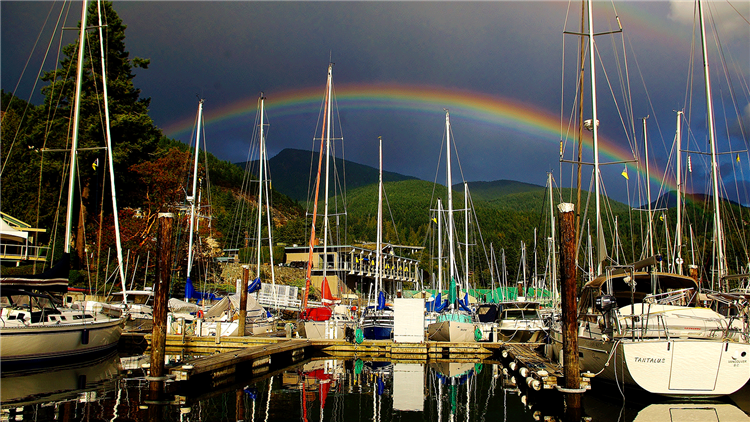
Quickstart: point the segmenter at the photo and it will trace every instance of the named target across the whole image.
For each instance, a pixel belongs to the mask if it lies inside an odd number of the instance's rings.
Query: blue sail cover
[[[472,313],[471,308],[470,310],[469,303],[468,294],[466,294],[463,299],[458,301],[460,308],[467,312]]]
[[[378,293],[378,297],[376,310],[381,310],[385,308],[385,295],[383,291],[381,291]]]
[[[253,293],[260,290],[261,286],[261,281],[259,276],[258,278],[254,279],[248,286],[247,293]]]
[[[202,292],[196,291],[194,287],[190,277],[188,277],[186,281],[185,290],[185,297],[187,300],[191,299],[198,300],[207,299],[212,300],[216,300],[216,296],[212,293]]]
[[[439,291],[436,296],[434,301],[425,302],[425,306],[428,311],[440,312],[445,309],[449,305],[447,300],[443,301]]]

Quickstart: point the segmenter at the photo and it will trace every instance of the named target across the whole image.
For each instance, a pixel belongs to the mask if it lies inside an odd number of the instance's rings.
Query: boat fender
[[[197,318],[202,319],[204,315],[203,310],[198,309],[197,314],[196,313]]]
[[[478,342],[482,340],[482,332],[480,328],[479,327],[475,327],[474,334],[474,340]]]
[[[362,328],[358,327],[355,331],[355,341],[357,344],[361,344],[363,342],[364,338],[363,332]]]

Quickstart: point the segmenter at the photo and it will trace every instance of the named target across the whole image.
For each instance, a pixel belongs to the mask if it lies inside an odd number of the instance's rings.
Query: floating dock
[[[563,390],[564,378],[562,366],[547,359],[536,351],[542,344],[538,343],[470,342],[463,343],[428,341],[417,343],[402,343],[389,340],[365,340],[360,344],[339,340],[311,339],[293,339],[282,337],[207,337],[168,335],[166,339],[167,354],[211,354],[206,356],[190,360],[181,366],[170,369],[175,381],[191,381],[195,379],[232,379],[235,372],[258,374],[268,370],[270,362],[293,364],[316,353],[338,358],[365,358],[369,360],[410,362],[443,361],[461,361],[502,357],[503,372],[513,376],[518,383],[523,383],[533,390]],[[591,389],[590,380],[594,374],[582,373],[580,388],[575,391],[582,392]],[[145,340],[150,342],[150,335],[146,335]]]
[[[272,357],[276,359],[282,358],[286,361],[293,363],[303,358],[305,354],[305,349],[311,347],[311,340],[301,339],[279,341],[275,344],[261,345],[202,357],[191,360],[187,363],[171,369],[171,373],[176,381],[190,381],[198,377],[209,375],[214,378],[219,374],[223,375],[237,372],[240,367],[246,366],[252,369],[262,367],[269,364]]]

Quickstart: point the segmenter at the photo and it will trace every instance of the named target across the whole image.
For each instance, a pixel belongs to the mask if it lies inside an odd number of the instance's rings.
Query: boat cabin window
[[[511,320],[536,319],[540,318],[536,309],[525,308],[527,309],[506,309],[504,312],[504,319]]]

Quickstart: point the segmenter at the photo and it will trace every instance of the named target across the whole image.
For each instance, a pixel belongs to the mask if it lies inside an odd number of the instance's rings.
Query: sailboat
[[[379,136],[379,163],[378,212],[376,251],[376,265],[375,292],[377,299],[375,304],[367,307],[363,315],[362,327],[364,338],[381,340],[384,339],[390,339],[393,337],[394,319],[394,310],[386,305],[382,277],[383,273],[382,244],[382,197],[383,191],[382,168],[382,138]]]
[[[203,106],[204,100],[200,98],[199,103],[197,122],[196,141],[194,151],[194,162],[191,195],[187,196],[187,200],[190,204],[190,216],[188,236],[188,244],[187,276],[184,290],[185,302],[191,299],[199,301],[212,300],[217,299],[214,293],[197,291],[194,287],[192,279],[192,271],[194,256],[193,243],[196,230],[196,198],[200,197],[198,189],[198,166],[201,134],[203,119]]]
[[[110,314],[83,309],[57,307],[49,292],[67,293],[71,251],[76,167],[77,163],[78,137],[85,43],[85,32],[87,17],[87,2],[83,1],[78,56],[76,91],[69,174],[65,239],[65,249],[61,258],[50,270],[38,275],[14,277],[0,277],[0,294],[4,303],[0,313],[3,323],[0,327],[0,355],[4,368],[32,364],[60,362],[82,359],[89,356],[110,351],[117,346],[125,320],[118,309],[106,309]]]
[[[456,266],[454,246],[454,228],[452,190],[451,159],[450,116],[447,110],[445,116],[446,128],[447,160],[446,172],[447,172],[448,201],[447,223],[448,227],[449,273],[449,303],[448,307],[437,314],[435,322],[428,324],[428,340],[456,342],[475,342],[475,325],[470,311],[468,307],[468,294],[466,297],[467,303],[459,301],[460,295],[460,289],[456,283]]]
[[[267,334],[274,331],[273,317],[269,313],[250,293],[258,292],[261,288],[260,269],[261,265],[262,229],[263,222],[262,215],[265,197],[266,214],[269,236],[269,245],[273,245],[271,235],[270,206],[268,184],[264,182],[266,175],[265,166],[267,162],[264,131],[265,127],[265,96],[261,93],[258,101],[259,125],[259,161],[260,165],[258,181],[257,225],[256,262],[256,277],[247,287],[245,333],[238,333],[239,325],[238,316],[241,303],[241,296],[240,292],[225,297],[215,304],[203,314],[204,321],[200,325],[200,335],[209,336],[217,335],[222,336],[251,335]],[[272,283],[274,285],[273,247],[270,247],[270,264]]]
[[[311,339],[341,339],[345,338],[347,328],[354,330],[356,323],[348,315],[335,312],[335,306],[338,300],[332,296],[326,275],[328,267],[327,263],[323,263],[323,280],[321,286],[323,297],[324,306],[320,307],[308,308],[308,298],[311,285],[311,275],[314,264],[313,259],[316,240],[316,222],[323,155],[326,155],[326,163],[323,232],[323,256],[327,258],[328,236],[328,214],[329,168],[331,146],[332,90],[332,71],[333,63],[329,63],[328,69],[324,113],[315,189],[315,199],[313,205],[313,213],[306,274],[306,286],[303,295],[302,306],[297,325],[297,330],[300,336]]]
[[[728,320],[712,310],[698,307],[698,284],[692,278],[678,274],[659,272],[656,268],[660,257],[654,256],[628,266],[608,267],[604,274],[601,270],[601,258],[597,277],[584,284],[578,310],[578,348],[581,370],[591,372],[604,379],[640,388],[651,393],[674,397],[714,397],[733,393],[745,385],[750,377],[750,345],[733,340]],[[592,2],[588,2],[590,68],[593,100],[593,117],[596,122],[594,40]],[[562,358],[562,328],[558,324],[552,332],[552,349],[558,358]],[[593,125],[596,176],[598,170],[597,125]],[[702,18],[702,4],[699,0],[699,12]],[[603,233],[597,228],[598,238]],[[597,219],[599,214],[597,194]],[[599,181],[596,177],[597,191]]]

